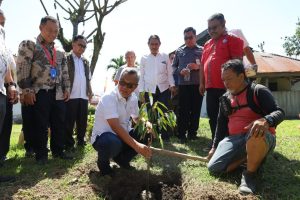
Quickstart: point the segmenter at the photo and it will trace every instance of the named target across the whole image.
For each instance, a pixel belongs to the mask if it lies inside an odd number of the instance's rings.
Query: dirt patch
[[[99,177],[99,173],[92,173],[90,176],[91,182],[94,182],[97,186],[96,190],[100,191],[104,193],[106,199],[116,200],[124,199],[122,200],[145,199],[145,193],[147,186],[147,171],[141,171],[133,170],[131,171],[119,169],[116,172],[115,176],[111,178],[105,177]],[[149,181],[149,190],[153,199],[158,200],[172,200],[183,199],[183,190],[181,182],[181,177],[177,174],[160,175],[156,175],[150,174]],[[102,179],[103,181],[98,180]],[[95,181],[97,180],[98,184]]]
[[[252,195],[244,196],[240,195],[237,190],[238,189],[231,187],[233,186],[225,182],[217,182],[206,184],[196,184],[191,182],[187,182],[185,183],[184,184],[185,197],[184,199],[215,200],[257,200],[258,198]]]

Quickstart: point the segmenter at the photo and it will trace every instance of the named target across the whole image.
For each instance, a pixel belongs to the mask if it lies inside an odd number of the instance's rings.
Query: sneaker
[[[100,170],[100,176],[108,176],[113,177],[115,174],[115,170],[114,172],[112,168],[109,168],[105,170]]]
[[[255,193],[256,185],[256,176],[255,178],[256,173],[252,173],[245,170],[244,170],[242,174],[241,183],[239,187],[239,193],[243,195],[246,195]]]

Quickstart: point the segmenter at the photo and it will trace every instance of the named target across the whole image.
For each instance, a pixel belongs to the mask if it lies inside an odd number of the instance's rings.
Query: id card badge
[[[55,67],[51,67],[50,72],[51,79],[54,80],[57,76],[57,71]]]

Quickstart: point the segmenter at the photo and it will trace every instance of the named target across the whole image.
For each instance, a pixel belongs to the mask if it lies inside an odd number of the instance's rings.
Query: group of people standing
[[[266,87],[254,83],[248,78],[249,74],[242,61],[244,54],[251,64],[252,69],[257,68],[253,54],[246,40],[240,31],[235,30],[231,34],[225,27],[226,22],[223,14],[218,13],[211,16],[208,20],[208,32],[211,38],[205,43],[204,47],[197,45],[196,29],[189,27],[183,31],[185,44],[176,50],[172,61],[167,54],[159,52],[161,42],[158,35],[151,35],[148,40],[149,54],[142,56],[139,67],[135,66],[132,61],[130,66],[125,66],[120,69],[115,80],[117,87],[112,91],[108,92],[102,96],[96,109],[95,122],[91,141],[93,146],[98,153],[98,165],[101,175],[113,175],[114,171],[110,165],[110,159],[114,160],[120,167],[129,169],[132,158],[138,153],[148,158],[152,155],[151,149],[147,146],[137,136],[136,130],[132,128],[131,121],[146,120],[138,117],[138,101],[145,102],[149,101],[148,93],[151,93],[154,102],[159,101],[168,106],[171,99],[177,96],[179,100],[177,116],[177,135],[181,143],[197,139],[197,133],[203,96],[206,95],[206,104],[212,136],[212,141],[209,145],[209,152],[207,158],[209,160],[208,169],[211,173],[223,173],[230,172],[245,164],[246,166],[243,172],[239,192],[243,194],[255,193],[256,189],[256,174],[266,157],[275,148],[275,128],[284,119],[284,112],[276,103],[270,91]],[[161,136],[164,141],[169,142],[169,137],[167,131],[162,131]],[[135,56],[134,51],[126,52],[125,59],[131,53]],[[138,94],[146,92],[144,98]]]
[[[210,160],[208,166],[210,173],[229,172],[246,162],[247,166],[241,180],[240,193],[255,193],[255,174],[269,153],[275,146],[275,128],[283,120],[284,112],[276,103],[270,91],[265,86],[252,84],[248,78],[242,61],[244,53],[253,66],[257,65],[245,39],[237,34],[229,33],[225,26],[226,21],[222,13],[218,13],[211,16],[208,20],[208,32],[211,38],[203,47],[197,44],[196,30],[190,26],[183,31],[185,44],[175,51],[174,58],[171,62],[168,54],[159,52],[161,41],[158,35],[151,35],[148,40],[149,54],[142,56],[139,68],[135,62],[135,54],[132,50],[125,53],[127,64],[120,69],[115,78],[116,87],[102,96],[96,109],[95,118],[91,142],[98,154],[98,165],[101,175],[112,175],[114,172],[110,165],[110,158],[124,168],[129,169],[132,158],[138,153],[148,158],[152,155],[150,148],[142,143],[131,123],[143,119],[139,118],[138,100],[142,102],[149,101],[149,93],[151,93],[154,101],[159,101],[169,106],[170,99],[177,96],[179,100],[177,116],[178,137],[181,143],[197,139],[202,101],[205,94],[208,114],[212,137],[207,158]],[[47,164],[48,156],[48,130],[50,130],[50,148],[53,157],[64,159],[73,159],[67,152],[75,150],[75,143],[73,136],[74,125],[76,121],[77,147],[86,145],[84,138],[87,124],[88,101],[93,95],[90,83],[91,75],[88,61],[83,56],[87,43],[86,39],[80,34],[72,39],[72,52],[66,56],[64,52],[56,49],[54,43],[59,31],[59,25],[56,19],[50,16],[41,18],[40,27],[40,33],[35,41],[29,40],[22,41],[19,48],[16,66],[17,82],[20,89],[20,100],[22,106],[23,129],[25,140],[26,155],[33,155],[39,164]],[[4,31],[1,26],[0,95],[0,135],[1,149],[4,136],[3,127],[7,104],[15,103],[18,97],[15,83],[11,75],[11,70],[8,65],[7,53],[4,42]],[[161,134],[163,140],[168,142],[170,135],[164,130]],[[0,152],[0,158],[3,165],[7,153]],[[142,99],[140,92],[146,94]]]
[[[16,63],[16,72],[17,78],[5,79],[5,86],[7,86],[7,96],[6,104],[12,107],[12,103],[18,102],[18,95],[20,98],[22,117],[22,129],[24,136],[25,143],[26,157],[34,157],[38,164],[46,164],[48,160],[48,135],[50,138],[50,150],[54,158],[67,159],[73,159],[72,154],[76,146],[81,147],[86,145],[85,137],[87,125],[88,106],[88,102],[93,96],[90,82],[91,76],[88,60],[82,56],[87,46],[87,42],[84,36],[80,35],[75,36],[72,41],[72,51],[67,54],[63,51],[56,48],[54,42],[58,35],[59,29],[59,25],[57,20],[49,15],[41,19],[39,28],[40,33],[35,40],[25,40],[20,43]],[[6,145],[1,145],[0,162],[2,166],[5,162],[9,146],[9,141],[11,129],[11,124],[9,133],[2,128],[2,120],[2,114],[6,112],[1,112],[1,127],[0,142]],[[11,78],[11,70],[5,60],[0,64],[7,69],[0,72],[7,72],[6,76]],[[74,127],[76,127],[77,142],[73,139]],[[0,86],[3,99],[6,93],[1,84]],[[12,122],[12,115],[9,119],[5,120],[5,123]],[[14,88],[19,87],[19,96]],[[6,146],[5,153],[1,150]],[[9,93],[13,89],[14,95]],[[5,48],[5,44],[0,48]]]

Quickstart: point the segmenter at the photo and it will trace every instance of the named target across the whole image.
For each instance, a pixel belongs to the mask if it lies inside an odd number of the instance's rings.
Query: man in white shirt
[[[7,99],[6,94],[9,98],[9,102],[11,103],[16,101],[18,97],[16,89],[16,85],[13,81],[12,74],[11,76],[11,71],[8,65],[8,57],[7,52],[8,54],[5,44],[5,39],[4,41],[5,36],[5,32],[2,26],[0,26],[0,139],[2,139],[2,137],[3,131],[2,133],[3,124],[6,112],[6,107]],[[14,179],[14,177],[4,176],[0,175],[0,183],[2,182],[9,181]],[[4,17],[3,12],[4,11],[0,10],[0,14],[1,14],[1,12]],[[2,161],[1,163],[0,161],[0,168],[3,164]],[[4,85],[5,83],[7,86],[7,91]]]
[[[98,159],[97,163],[101,175],[110,175],[114,173],[110,165],[110,158],[113,158],[115,162],[124,168],[130,168],[130,162],[137,153],[141,154],[147,158],[151,157],[151,149],[142,143],[137,142],[138,134],[131,129],[130,116],[134,121],[138,121],[138,101],[136,96],[133,92],[137,87],[139,78],[136,70],[127,68],[122,73],[118,84],[114,90],[108,93],[105,93],[100,100],[96,109],[94,126],[91,141],[92,145],[98,152]]]
[[[137,68],[136,64],[135,66],[136,57],[135,52],[131,50],[130,50],[126,52],[125,55],[126,64],[122,66],[118,69],[114,78],[114,81],[116,85],[118,84],[120,77],[121,74],[124,69],[128,67],[132,67]]]
[[[73,136],[73,130],[76,121],[77,145],[82,147],[86,144],[84,140],[87,126],[88,104],[88,100],[92,98],[92,93],[90,81],[91,78],[89,66],[89,62],[82,55],[86,48],[87,43],[85,38],[81,34],[74,37],[72,44],[72,53],[67,56],[67,62],[71,86],[70,100],[65,104],[67,105],[66,120],[65,124],[66,126],[66,135],[65,146],[66,150],[70,150],[74,149],[75,142]]]
[[[145,100],[147,101],[149,100],[148,93],[152,93],[153,99],[153,103],[159,101],[169,107],[168,103],[170,99],[170,90],[172,94],[175,93],[175,85],[173,75],[173,69],[170,63],[169,57],[167,54],[159,52],[159,48],[161,43],[159,36],[155,35],[151,35],[148,40],[148,45],[150,50],[150,54],[145,55],[141,58],[140,67],[140,71],[139,92],[145,92]],[[169,137],[166,131],[163,131],[161,136],[163,140],[168,141]]]

